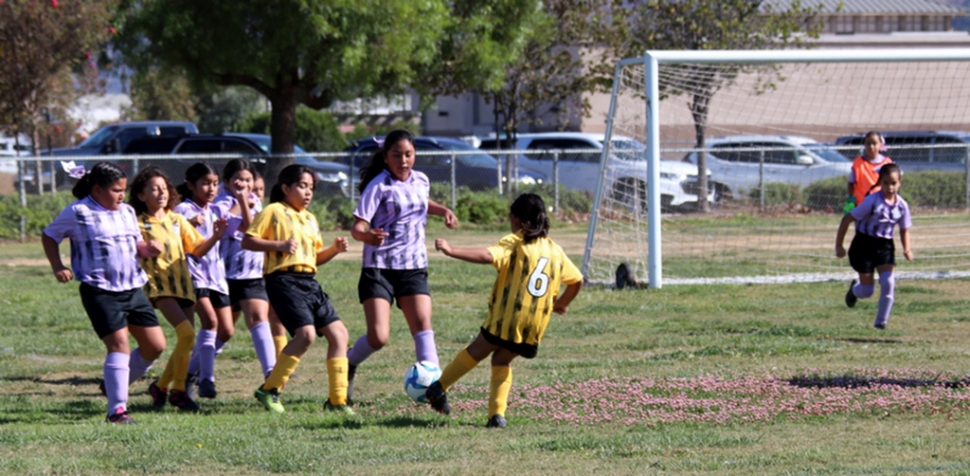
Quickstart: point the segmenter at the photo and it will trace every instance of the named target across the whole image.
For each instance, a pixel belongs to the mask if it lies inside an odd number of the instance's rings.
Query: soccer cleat
[[[856,280],[852,280],[850,284],[849,288],[845,296],[845,304],[850,308],[854,307],[858,299],[853,292],[853,288],[856,283]]]
[[[486,425],[486,428],[507,428],[507,420],[501,415],[497,414],[490,417]]]
[[[180,410],[190,412],[197,412],[200,408],[197,403],[189,398],[185,391],[171,390],[168,401]]]
[[[108,423],[127,424],[135,424],[136,422],[129,414],[126,410],[119,408],[115,414],[107,416],[106,420]]]
[[[447,394],[443,389],[441,384],[436,380],[425,392],[425,397],[433,409],[445,415],[450,415],[450,407],[447,400]]]
[[[353,396],[354,383],[354,379],[357,367],[358,366],[352,365],[348,365],[348,374],[347,401],[347,405],[353,405],[352,394]]]
[[[198,393],[199,397],[204,398],[213,399],[217,397],[217,392],[215,384],[212,380],[205,379],[200,381],[198,387]]]
[[[197,390],[198,380],[199,374],[189,374],[186,379],[185,383],[186,391],[187,396],[192,400],[197,400],[198,396]]]
[[[357,414],[351,409],[349,405],[333,405],[328,399],[324,405],[324,410],[342,414],[345,416],[353,416]]]
[[[875,323],[874,328],[880,330],[885,330],[887,326],[885,325],[887,324],[876,324]]]
[[[148,390],[153,402],[153,407],[158,408],[162,408],[165,404],[168,396],[168,392],[158,387],[157,384],[158,380],[152,382],[149,386]]]
[[[261,402],[267,410],[272,411],[270,412],[281,414],[285,412],[283,405],[279,401],[279,393],[275,388],[270,390],[264,390],[261,385],[254,393],[255,398]]]

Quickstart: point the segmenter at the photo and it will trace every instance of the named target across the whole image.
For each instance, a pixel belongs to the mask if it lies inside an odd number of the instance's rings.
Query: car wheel
[[[619,179],[615,182],[612,193],[613,200],[626,205],[631,211],[636,210],[642,213],[647,211],[647,190],[645,182],[632,178],[627,177]]]

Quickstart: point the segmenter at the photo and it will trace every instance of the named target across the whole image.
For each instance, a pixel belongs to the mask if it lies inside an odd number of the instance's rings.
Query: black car
[[[452,156],[441,152],[456,152],[455,175],[456,186],[465,186],[475,190],[481,190],[498,187],[499,165],[496,159],[465,142],[457,139],[425,136],[415,137],[416,158],[414,169],[426,174],[431,182],[451,182]],[[339,160],[349,165],[351,156],[354,160],[355,173],[366,164],[379,148],[378,142],[383,137],[373,137],[356,141],[344,151],[349,155]],[[546,175],[533,169],[519,168],[519,181],[523,184],[543,184],[546,180]]]
[[[920,171],[931,170],[964,172],[970,148],[970,132],[962,131],[890,131],[882,133],[887,150],[885,154],[901,167],[903,171]],[[839,152],[851,160],[860,155],[864,139],[864,133],[837,138],[835,144],[840,147]]]

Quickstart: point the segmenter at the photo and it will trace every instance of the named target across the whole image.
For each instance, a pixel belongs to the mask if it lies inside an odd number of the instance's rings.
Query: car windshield
[[[255,143],[260,149],[267,153],[271,153],[271,138],[267,136],[262,136],[257,135],[253,136],[241,136],[248,139]],[[306,151],[299,146],[294,144],[294,154],[306,154]]]
[[[615,139],[611,141],[612,145],[613,153],[626,160],[635,161],[645,160],[645,145],[635,140],[621,139]],[[603,144],[604,140],[599,143]]]
[[[802,146],[811,150],[828,162],[850,162],[847,158],[838,152],[823,145],[818,143],[807,143]]]
[[[87,149],[96,149],[101,147],[116,131],[117,127],[105,127],[97,131],[91,136],[80,144],[77,147]]]
[[[461,141],[441,141],[440,144],[445,150],[466,151],[475,151],[475,154],[464,155],[458,156],[459,162],[467,166],[484,167],[497,167],[496,159],[491,156],[481,152],[480,150],[471,145]]]

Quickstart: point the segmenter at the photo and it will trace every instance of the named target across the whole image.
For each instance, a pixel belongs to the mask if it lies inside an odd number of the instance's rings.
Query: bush
[[[356,206],[348,197],[341,195],[334,195],[324,198],[319,198],[311,203],[308,210],[316,216],[321,229],[326,230],[349,230],[352,226],[355,220],[353,213]]]
[[[591,213],[593,197],[591,193],[583,191],[570,190],[560,186],[560,213],[568,214],[573,213]],[[525,186],[519,188],[519,193],[534,193],[540,195],[548,207],[552,207],[555,202],[555,192],[552,184],[541,184],[543,185]]]
[[[774,205],[796,203],[801,203],[802,199],[802,193],[799,186],[782,183],[767,183],[765,186],[765,205]],[[749,192],[749,197],[754,200],[760,201],[761,192],[760,188],[756,187]]]
[[[814,182],[808,186],[803,191],[804,203],[807,207],[818,210],[831,209],[841,211],[845,203],[847,196],[847,183],[848,177],[836,177]]]
[[[52,197],[48,194],[27,196],[27,207],[25,211],[26,225],[26,232],[28,236],[40,236],[45,228],[64,208],[75,200],[69,191],[63,191]],[[11,239],[20,239],[20,218],[22,210],[20,206],[19,196],[15,195],[0,196],[0,238]]]
[[[964,174],[960,172],[925,171],[904,173],[900,193],[912,207],[943,208],[960,208],[966,205],[965,189],[966,190]],[[829,208],[840,211],[845,202],[847,178],[838,177],[814,182],[804,189],[805,205],[814,209],[824,209]]]

